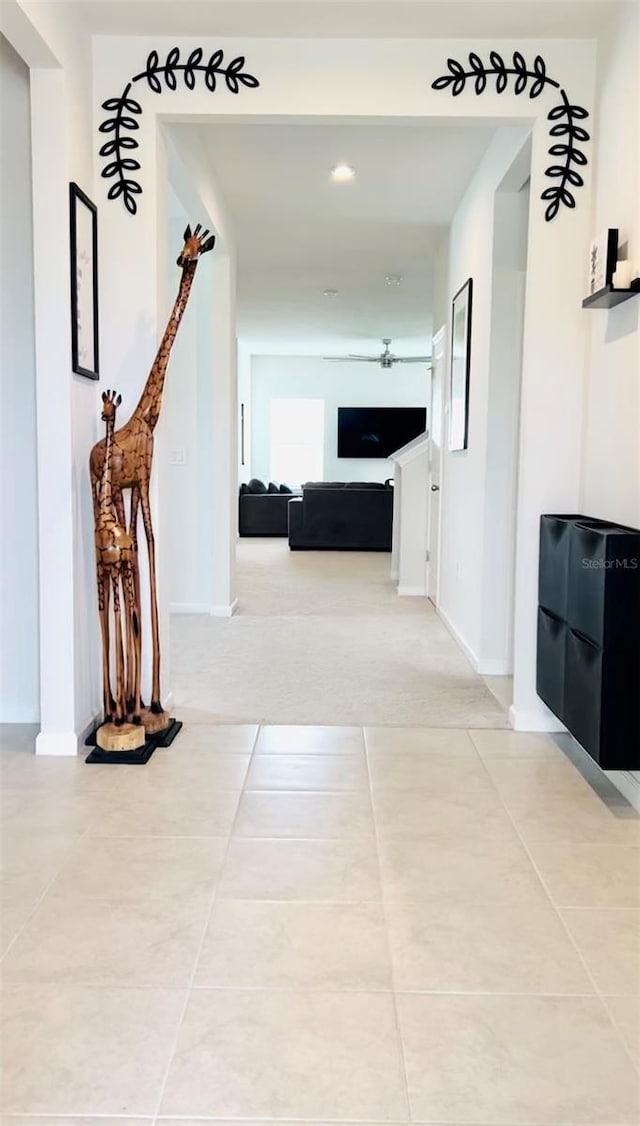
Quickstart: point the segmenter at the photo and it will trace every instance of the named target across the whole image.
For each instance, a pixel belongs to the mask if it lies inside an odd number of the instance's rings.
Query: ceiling
[[[75,26],[93,34],[126,35],[203,35],[265,37],[495,37],[527,36],[584,38],[598,35],[606,25],[616,0],[436,0],[255,0],[87,0],[56,0],[56,9],[68,11]],[[50,6],[52,0],[30,0],[30,7]]]
[[[381,338],[390,336],[399,355],[430,349],[433,254],[493,133],[488,125],[463,125],[303,123],[181,125],[172,127],[191,134],[188,147],[206,153],[231,217],[238,249],[239,337],[256,353],[322,354],[327,351],[381,351]],[[330,181],[330,168],[344,160],[357,170],[353,183],[337,185]],[[387,275],[402,275],[400,285],[388,285]],[[325,288],[339,290],[337,297],[323,296]]]

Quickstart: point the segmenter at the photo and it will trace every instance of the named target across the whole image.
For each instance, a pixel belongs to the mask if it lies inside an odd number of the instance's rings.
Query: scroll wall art
[[[467,64],[452,58],[447,59],[448,73],[437,77],[431,85],[434,90],[449,90],[454,97],[460,96],[471,84],[476,95],[481,95],[494,78],[496,93],[513,92],[517,97],[527,92],[530,99],[536,99],[550,89],[559,91],[559,102],[550,109],[546,117],[551,124],[549,134],[554,140],[548,151],[554,161],[545,170],[545,176],[554,182],[541,193],[541,199],[546,202],[545,219],[549,222],[556,217],[561,207],[576,208],[574,189],[584,186],[584,179],[579,169],[588,165],[588,158],[579,146],[590,140],[590,135],[581,123],[589,116],[587,109],[572,103],[561,83],[548,75],[545,60],[538,54],[530,67],[521,52],[515,51],[510,62],[496,51],[490,51],[488,65],[477,53],[469,52]]]
[[[114,179],[107,194],[109,201],[121,198],[127,211],[134,216],[137,211],[137,198],[142,192],[142,186],[135,176],[142,166],[133,154],[140,146],[134,134],[139,128],[139,118],[142,113],[142,105],[131,93],[134,84],[145,82],[153,94],[161,94],[165,90],[176,91],[180,79],[189,90],[195,89],[198,76],[202,74],[205,88],[214,94],[222,83],[231,94],[239,94],[241,87],[253,89],[259,86],[259,80],[245,70],[245,58],[241,55],[225,63],[223,50],[216,50],[205,60],[203,48],[198,47],[183,59],[179,47],[173,47],[162,62],[156,49],[150,52],[143,70],[132,77],[119,97],[107,98],[101,106],[109,115],[99,126],[100,133],[109,135],[100,148],[99,155],[107,160],[101,174],[104,179]]]
[[[540,194],[546,204],[545,219],[551,222],[558,214],[561,207],[576,208],[574,191],[585,185],[581,169],[589,163],[582,146],[591,139],[582,122],[590,116],[585,108],[573,103],[559,81],[549,75],[544,59],[537,54],[530,66],[517,50],[509,61],[492,49],[487,64],[476,52],[470,52],[466,64],[450,57],[447,61],[448,72],[432,81],[432,89],[439,91],[449,90],[455,98],[471,86],[476,95],[480,96],[494,79],[497,93],[527,94],[533,101],[550,90],[559,91],[559,101],[548,111],[549,135],[553,140],[548,153],[555,160],[546,167],[544,175],[553,182]],[[222,49],[215,50],[206,60],[202,48],[198,47],[183,58],[179,47],[172,47],[162,62],[156,49],[149,52],[144,69],[130,79],[119,97],[107,98],[101,106],[109,115],[99,126],[100,133],[109,135],[98,152],[107,161],[101,175],[113,181],[107,194],[110,200],[121,198],[128,212],[134,216],[137,211],[137,199],[143,188],[135,176],[142,166],[134,154],[139,144],[134,134],[140,128],[141,103],[132,95],[132,87],[143,81],[154,94],[176,90],[181,80],[189,91],[195,89],[198,76],[202,76],[206,88],[213,94],[221,84],[232,94],[238,94],[242,87],[253,89],[261,85],[257,78],[245,70],[245,57],[240,55],[226,63]]]

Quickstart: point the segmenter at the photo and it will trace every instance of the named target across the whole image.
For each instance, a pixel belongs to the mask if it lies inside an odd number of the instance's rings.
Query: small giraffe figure
[[[213,248],[216,238],[198,224],[193,233],[188,225],[184,233],[184,246],[176,261],[182,272],[178,294],[156,356],[137,405],[130,420],[114,434],[112,462],[112,482],[114,503],[121,523],[125,521],[123,489],[131,488],[131,499],[129,533],[133,544],[133,565],[136,605],[140,607],[137,528],[139,507],[141,508],[147,546],[149,566],[152,649],[152,691],[150,709],[143,709],[143,723],[150,734],[168,726],[169,718],[163,710],[160,698],[160,658],[155,549],[149,494],[153,452],[154,433],[161,411],[164,382],[171,350],[188,301],[199,258]],[[95,494],[105,460],[105,441],[100,441],[92,450],[90,460],[92,487]],[[132,712],[134,685],[129,674],[127,680],[127,709]],[[138,667],[141,667],[141,634],[139,620],[137,632],[131,639],[138,651]]]
[[[135,595],[133,540],[118,517],[112,489],[112,469],[116,410],[121,402],[121,396],[109,390],[102,393],[103,410],[101,416],[106,425],[105,450],[101,476],[94,498],[95,538],[98,600],[102,637],[103,701],[105,722],[113,721],[118,727],[124,723],[130,709],[133,723],[141,723],[139,656],[136,645],[131,643],[138,632],[139,615]],[[124,589],[127,627],[127,665],[133,682],[133,705],[129,710],[126,700],[125,667],[120,597],[121,583]],[[111,688],[110,665],[110,630],[109,625],[110,589],[113,593],[115,632],[116,689],[114,697]]]

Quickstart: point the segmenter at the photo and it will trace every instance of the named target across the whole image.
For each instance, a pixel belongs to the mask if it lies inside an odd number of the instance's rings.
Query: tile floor
[[[17,744],[3,753],[3,978],[4,1110],[11,1126],[102,1126],[192,1122],[430,1123],[453,1126],[632,1126],[639,1121],[640,821],[629,808],[603,802],[551,738],[499,731],[221,726],[191,723],[170,750],[156,752],[147,767],[86,766],[82,760],[37,759]]]

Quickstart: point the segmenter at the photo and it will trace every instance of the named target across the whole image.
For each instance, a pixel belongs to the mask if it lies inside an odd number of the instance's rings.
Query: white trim
[[[628,771],[604,771],[603,773],[616,789],[623,795],[633,808],[640,812],[640,779]]]
[[[210,603],[170,603],[169,608],[170,614],[211,614],[213,609]]]
[[[420,456],[429,449],[429,430],[427,430],[391,454],[388,459],[403,467]]]
[[[50,756],[77,756],[79,752],[79,738],[75,731],[69,732],[41,732],[36,736],[35,745],[35,755]]]
[[[566,732],[567,729],[558,718],[541,703],[541,710],[527,711],[517,709],[512,705],[509,709],[509,724],[515,731],[546,732]]]
[[[401,596],[419,596],[426,597],[425,586],[418,586],[398,585],[397,594]]]
[[[236,597],[231,604],[189,603],[171,603],[169,607],[170,614],[182,615],[183,614],[202,614],[217,617],[231,617],[235,612],[238,606],[238,601]]]
[[[511,676],[513,673],[513,668],[509,661],[504,659],[483,659],[478,662],[478,666],[476,670],[480,675],[489,676]]]
[[[477,674],[481,676],[511,676],[514,671],[509,661],[501,659],[480,659],[465,641],[441,607],[436,606],[436,612],[456,642],[461,648]],[[521,730],[565,730],[563,726],[559,728],[549,727],[517,728]]]
[[[238,600],[236,597],[231,604],[213,605],[209,607],[209,614],[214,617],[232,617],[238,606]]]
[[[461,649],[472,666],[473,670],[477,672],[479,663],[476,655],[459,633],[444,610],[438,605],[436,612],[443,622],[447,629]]]
[[[399,573],[397,569],[393,569],[390,573],[390,578],[393,580],[397,582],[397,581],[399,577]]]
[[[96,712],[80,729],[78,735],[78,753],[82,754],[85,746],[86,738],[97,726],[103,722],[102,717],[102,712]]]

